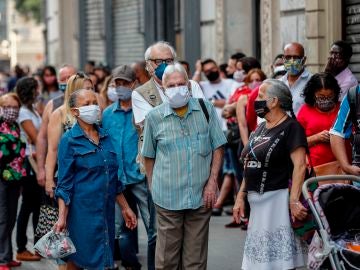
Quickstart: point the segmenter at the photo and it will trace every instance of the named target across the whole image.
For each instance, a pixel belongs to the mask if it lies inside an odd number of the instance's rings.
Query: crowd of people
[[[7,270],[21,265],[21,261],[40,261],[41,256],[28,250],[27,226],[31,215],[35,242],[42,236],[36,229],[50,223],[56,233],[67,231],[77,250],[73,255],[55,261],[60,269],[117,269],[114,260],[114,246],[118,244],[121,263],[127,269],[142,269],[137,256],[138,243],[136,227],[139,213],[145,226],[148,241],[147,269],[207,269],[207,256],[210,215],[221,215],[225,204],[235,204],[229,214],[233,216],[226,228],[247,229],[242,269],[294,269],[305,265],[306,243],[292,230],[292,221],[305,219],[310,212],[300,201],[301,188],[308,167],[313,167],[318,175],[347,174],[360,175],[360,145],[358,119],[360,114],[357,81],[348,66],[352,55],[352,47],[342,40],[331,44],[327,65],[323,72],[312,74],[306,65],[305,47],[295,42],[289,43],[275,58],[271,67],[272,74],[265,75],[259,61],[240,52],[233,54],[225,64],[219,64],[213,59],[198,60],[192,75],[187,61],[178,61],[174,48],[166,42],[160,40],[146,49],[143,60],[129,65],[125,64],[110,70],[89,60],[82,73],[70,64],[64,65],[57,71],[53,66],[47,66],[32,74],[19,66],[15,66],[13,77],[1,72],[0,122],[0,270]],[[56,218],[48,216],[40,218],[42,206],[50,201],[56,210]],[[11,235],[16,224],[16,254],[14,259]],[[18,210],[19,195],[23,198]]]

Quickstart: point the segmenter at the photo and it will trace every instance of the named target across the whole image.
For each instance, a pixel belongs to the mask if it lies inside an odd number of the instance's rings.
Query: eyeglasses
[[[299,60],[303,59],[303,56],[295,55],[284,55],[283,58],[285,60],[289,60],[293,59],[295,60]]]
[[[175,61],[174,60],[173,58],[169,58],[167,59],[150,59],[148,60],[152,61],[157,65],[161,65],[162,63],[171,64]]]

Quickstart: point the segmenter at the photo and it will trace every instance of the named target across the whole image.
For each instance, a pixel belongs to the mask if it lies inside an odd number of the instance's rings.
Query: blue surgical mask
[[[65,92],[67,84],[65,83],[59,83],[59,90],[63,92]]]
[[[161,63],[155,70],[155,74],[158,79],[162,80],[163,74],[167,66],[167,64],[165,63]]]
[[[130,100],[131,98],[132,91],[131,88],[128,88],[123,86],[120,86],[116,87],[116,92],[118,96],[119,100],[126,101]]]

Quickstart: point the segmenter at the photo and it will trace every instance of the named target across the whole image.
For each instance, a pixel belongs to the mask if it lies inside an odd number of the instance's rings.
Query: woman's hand
[[[307,217],[307,209],[302,205],[300,201],[293,201],[291,202],[290,203],[290,209],[292,221],[298,220],[302,221],[303,220]]]
[[[248,220],[248,219],[245,215],[245,194],[243,191],[239,191],[233,209],[233,221],[239,224],[243,221],[244,222]]]
[[[330,135],[328,130],[323,130],[323,131],[317,134],[318,138],[318,140],[319,142],[328,143],[330,142]]]
[[[60,233],[64,231],[66,228],[66,219],[60,216],[59,215],[58,221],[55,223],[54,228],[54,229],[56,233]]]
[[[54,198],[54,197],[55,181],[54,183],[53,179],[46,179],[45,186],[46,194],[49,195],[50,198]]]
[[[137,218],[133,211],[132,211],[130,207],[125,208],[127,209],[122,210],[122,214],[125,221],[126,227],[127,227],[132,230],[137,227]]]

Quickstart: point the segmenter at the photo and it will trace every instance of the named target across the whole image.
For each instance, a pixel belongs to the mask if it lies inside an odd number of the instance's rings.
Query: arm
[[[66,228],[67,224],[68,208],[63,199],[59,198],[58,200],[59,212],[58,220],[55,225],[55,232],[58,233],[63,232]]]
[[[46,160],[46,169],[45,167],[46,177],[45,188],[50,197],[53,197],[53,187],[55,187],[54,177],[55,169],[57,161],[58,148],[58,144],[60,140],[62,131],[61,128],[61,114],[60,109],[58,109],[51,114],[49,121],[47,133],[48,133],[48,150]]]
[[[245,179],[243,179],[238,193],[236,199],[233,209],[233,220],[240,225],[241,221],[245,221],[248,219],[247,218],[245,214],[245,198],[247,195],[246,188]]]
[[[201,81],[201,77],[202,67],[201,61],[200,59],[196,61],[195,67],[196,69],[193,75],[192,80],[197,81],[195,82],[199,82]]]
[[[136,216],[129,206],[123,193],[121,193],[117,195],[116,200],[117,202],[120,206],[122,210],[122,214],[124,218],[126,226],[130,229],[132,230],[133,229],[137,226],[137,218]]]
[[[51,113],[53,108],[53,104],[50,100],[45,107],[42,119],[42,123],[39,130],[36,142],[37,165],[38,169],[37,180],[39,185],[41,186],[45,186],[45,161],[47,150],[47,129],[49,121],[49,117]]]
[[[294,167],[292,177],[292,186],[290,192],[290,208],[292,219],[295,220],[295,219],[302,220],[306,218],[307,212],[306,208],[299,202],[299,197],[300,199],[302,185],[304,181],[306,166],[306,160],[305,147],[297,147],[290,155],[291,159]]]
[[[217,194],[219,189],[218,186],[217,181],[220,169],[221,169],[224,153],[224,148],[222,147],[218,147],[213,153],[211,165],[211,169],[209,178],[204,188],[203,198],[205,207],[210,208],[212,208],[216,202],[217,198]]]
[[[37,130],[34,125],[32,121],[33,120],[25,120],[21,122],[21,126],[26,134],[30,144],[36,144],[37,134]]]
[[[148,183],[149,188],[151,191],[152,181],[153,169],[155,161],[155,159],[154,158],[150,158],[144,157],[143,159],[146,175]]]
[[[323,130],[323,131],[313,135],[307,137],[307,140],[309,147],[313,146],[319,143],[329,143],[330,139],[330,135],[328,130]]]
[[[339,136],[331,134],[330,139],[331,148],[333,153],[336,158],[340,163],[342,169],[345,173],[353,175],[360,175],[360,168],[351,164],[346,153],[345,140],[345,139]]]
[[[217,100],[213,100],[212,103],[214,106],[215,107],[219,108],[223,108],[225,106],[226,102],[226,100],[224,99],[219,99]]]
[[[236,108],[236,114],[240,132],[241,139],[244,146],[247,145],[249,136],[249,132],[247,123],[246,118],[246,106],[248,99],[245,95],[241,97],[240,98],[237,103]]]

